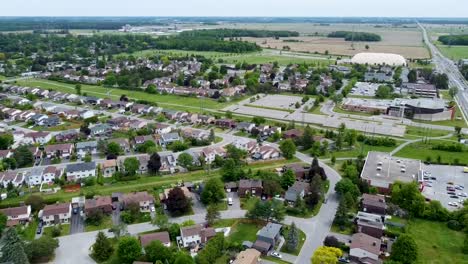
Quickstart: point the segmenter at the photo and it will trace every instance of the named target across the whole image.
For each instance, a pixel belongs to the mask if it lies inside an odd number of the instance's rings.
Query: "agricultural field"
[[[281,49],[285,46],[289,46],[293,51],[324,54],[327,50],[329,54],[351,56],[360,52],[383,52],[400,54],[408,58],[428,58],[431,56],[422,41],[422,34],[415,24],[394,27],[389,25],[355,24],[339,24],[321,25],[312,23],[286,24],[277,23],[265,24],[237,24],[223,24],[222,27],[227,28],[242,28],[253,29],[276,30],[290,30],[299,32],[302,36],[295,38],[286,38],[289,40],[297,40],[300,42],[285,42],[284,39],[264,38],[241,38],[244,40],[255,42],[264,48]],[[340,30],[347,31],[378,33],[383,39],[379,42],[354,42],[354,48],[351,47],[351,42],[333,38],[327,38],[326,35],[331,32]],[[369,45],[369,50],[365,49],[366,45]]]
[[[465,25],[436,25],[430,24],[432,25],[424,25],[428,32],[432,41],[439,49],[444,55],[453,60],[465,59],[468,58],[468,46],[450,46],[444,45],[437,41],[439,36],[453,34],[455,35],[460,34],[468,34],[468,27]]]

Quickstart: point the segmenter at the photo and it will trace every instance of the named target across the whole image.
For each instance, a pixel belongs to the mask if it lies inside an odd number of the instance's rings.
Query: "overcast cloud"
[[[464,0],[333,0],[77,0],[2,0],[0,11],[0,16],[300,16],[304,17],[343,16],[397,17],[468,17],[468,1]]]

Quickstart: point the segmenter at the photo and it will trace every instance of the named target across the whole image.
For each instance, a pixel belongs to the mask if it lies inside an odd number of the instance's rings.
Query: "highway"
[[[456,100],[460,107],[465,121],[468,125],[467,119],[468,113],[468,83],[461,74],[458,68],[455,63],[451,60],[445,57],[431,41],[428,34],[426,30],[422,24],[418,23],[418,24],[422,31],[424,40],[430,51],[432,55],[432,62],[436,65],[436,69],[438,72],[447,74],[449,81],[449,86],[452,87],[454,86],[458,88],[459,91],[456,97]]]

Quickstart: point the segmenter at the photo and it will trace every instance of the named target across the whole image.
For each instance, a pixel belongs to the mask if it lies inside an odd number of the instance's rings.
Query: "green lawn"
[[[338,233],[338,234],[351,235],[355,232],[354,225],[345,226],[343,230],[339,229],[341,228],[335,224],[332,224],[331,228],[331,232]]]
[[[260,199],[254,196],[247,198],[240,198],[241,204],[241,208],[245,210],[250,210],[254,207],[256,202],[260,200]]]
[[[34,240],[36,233],[38,225],[38,221],[35,219],[29,223],[27,227],[21,226],[17,228],[18,232],[19,235],[24,239],[30,241]]]
[[[112,219],[111,216],[105,215],[100,225],[97,226],[89,224],[85,224],[85,232],[95,231],[104,229],[108,229],[112,227],[113,225]]]
[[[296,250],[292,251],[287,250],[285,245],[283,245],[280,251],[286,253],[291,254],[297,256],[298,256],[306,239],[306,235],[302,230],[298,229],[299,233],[299,242]],[[286,234],[283,234],[286,239],[287,236],[287,232],[284,233]]]
[[[320,157],[322,158],[330,158],[334,155],[337,158],[358,157],[362,153],[365,157],[369,151],[390,152],[396,148],[399,145],[403,143],[403,141],[397,141],[397,145],[393,147],[379,146],[372,146],[358,142],[355,145],[352,149],[348,150],[344,150],[331,152],[327,153],[327,155],[323,156]]]
[[[447,135],[452,132],[449,131],[433,129],[429,129],[421,127],[411,126],[407,126],[406,129],[405,138],[409,138],[411,139],[425,137],[438,137]]]
[[[231,232],[228,238],[229,241],[235,243],[242,244],[243,241],[248,241],[255,242],[257,236],[256,235],[259,230],[264,226],[264,224],[250,223],[246,221],[243,221],[233,225],[231,231]]]
[[[430,140],[429,143],[418,142],[408,145],[396,153],[394,156],[406,158],[417,159],[424,161],[426,161],[429,156],[432,162],[436,162],[439,155],[441,158],[441,163],[450,163],[454,162],[454,159],[458,159],[460,163],[467,163],[468,159],[468,152],[452,152],[437,150],[432,149],[433,144],[446,143],[449,141],[439,140]]]
[[[333,110],[334,112],[342,114],[354,115],[365,116],[369,117],[370,116],[375,116],[372,113],[360,112],[349,111],[345,110],[340,107],[335,106]]]
[[[465,235],[461,232],[454,231],[448,228],[445,223],[415,219],[410,221],[408,228],[408,233],[415,239],[418,246],[418,257],[417,264],[434,264],[457,263],[457,264],[468,263],[468,258],[461,251],[461,249]]]
[[[61,233],[60,236],[65,236],[70,234],[70,224],[62,224],[64,225],[60,225],[61,229]],[[43,235],[52,236],[52,231],[54,227],[55,226],[50,226],[48,227],[44,227],[42,231],[43,233]]]
[[[468,46],[451,46],[451,47],[444,45],[437,45],[437,46],[442,53],[447,57],[453,60],[466,59],[468,58]]]

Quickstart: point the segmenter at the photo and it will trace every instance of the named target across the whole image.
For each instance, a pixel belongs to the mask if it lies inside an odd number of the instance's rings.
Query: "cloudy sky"
[[[301,16],[305,17],[340,16],[403,17],[468,17],[468,1],[464,0],[333,0],[77,0],[3,0],[0,10],[0,16]]]

